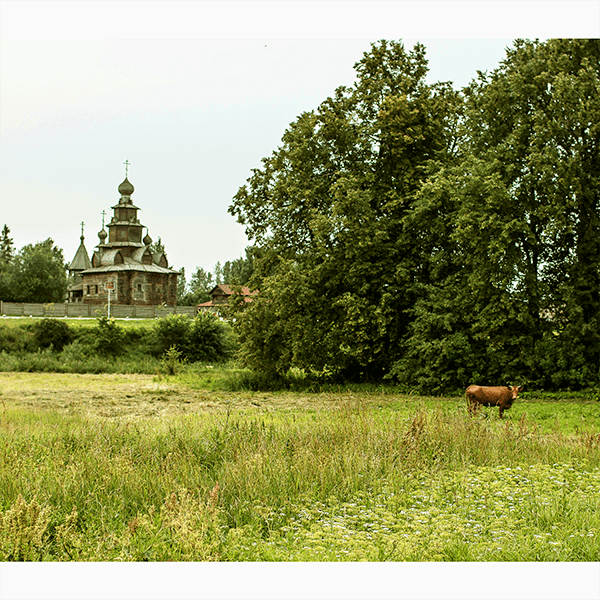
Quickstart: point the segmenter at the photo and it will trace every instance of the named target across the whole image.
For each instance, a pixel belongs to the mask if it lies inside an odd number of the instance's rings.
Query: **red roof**
[[[235,293],[240,293],[240,290],[232,289],[232,286],[224,284],[218,284],[209,292],[212,296],[218,289],[225,295],[229,296]],[[257,293],[256,291],[252,292],[247,286],[241,286],[241,294],[244,296],[251,296]]]
[[[246,286],[242,286],[241,289],[231,289],[233,287],[225,284],[218,284],[209,292],[211,296],[231,296],[235,294],[240,294],[245,298],[243,298],[246,303],[252,302],[253,296],[257,294],[259,290],[252,291]],[[223,304],[215,303],[211,300],[197,305],[198,308],[206,308],[223,306]],[[216,294],[217,290],[221,292],[221,294]]]

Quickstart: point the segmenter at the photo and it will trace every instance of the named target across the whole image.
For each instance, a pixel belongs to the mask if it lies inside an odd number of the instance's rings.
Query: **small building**
[[[211,296],[211,300],[207,302],[198,305],[198,310],[207,310],[216,311],[221,307],[227,306],[231,297],[235,295],[242,294],[244,302],[248,303],[252,301],[256,291],[252,292],[248,287],[244,286],[240,287],[223,284],[217,284],[209,293]]]
[[[140,222],[137,212],[141,209],[133,204],[131,198],[135,187],[126,179],[117,187],[120,194],[119,202],[113,208],[114,214],[105,231],[104,225],[98,234],[99,242],[92,256],[90,267],[77,272],[81,279],[81,302],[89,304],[104,304],[108,302],[108,288],[111,287],[111,303],[129,305],[158,305],[175,306],[177,295],[177,279],[179,272],[169,267],[166,256],[163,252],[153,252],[151,246],[152,240],[148,233],[142,238],[144,226]],[[79,251],[70,267],[75,263],[80,251]],[[79,291],[73,288],[74,293]]]

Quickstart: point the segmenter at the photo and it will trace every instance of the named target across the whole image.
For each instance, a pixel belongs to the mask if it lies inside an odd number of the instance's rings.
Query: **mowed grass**
[[[338,561],[346,560],[441,561],[593,561],[600,556],[600,432],[597,400],[582,395],[572,400],[523,395],[501,421],[495,409],[484,410],[476,419],[467,415],[464,398],[424,398],[402,395],[393,390],[342,390],[322,392],[226,392],[189,385],[184,377],[18,374],[0,374],[0,560],[111,561],[129,560]],[[206,366],[195,382],[215,375]]]

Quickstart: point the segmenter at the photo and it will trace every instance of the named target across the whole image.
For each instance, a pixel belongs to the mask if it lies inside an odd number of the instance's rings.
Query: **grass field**
[[[596,561],[600,555],[600,405],[594,392],[549,396],[523,393],[503,421],[492,408],[473,419],[467,415],[464,397],[426,398],[403,395],[391,388],[355,388],[312,392],[232,392],[221,385],[231,373],[207,366],[184,372],[179,376],[0,373],[0,560],[109,561],[215,560],[220,561],[386,561]]]

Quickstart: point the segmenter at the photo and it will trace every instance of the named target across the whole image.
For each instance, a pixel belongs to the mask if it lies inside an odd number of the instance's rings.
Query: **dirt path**
[[[0,377],[0,400],[7,407],[21,407],[39,410],[49,410],[85,416],[95,416],[111,418],[120,417],[146,417],[194,413],[210,411],[243,410],[270,411],[302,408],[312,410],[340,408],[341,404],[348,402],[348,398],[335,394],[320,394],[308,395],[279,393],[275,394],[244,392],[238,393],[192,389],[184,385],[156,380],[154,375],[13,373],[1,372]]]

